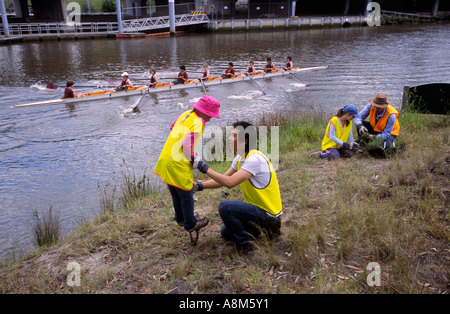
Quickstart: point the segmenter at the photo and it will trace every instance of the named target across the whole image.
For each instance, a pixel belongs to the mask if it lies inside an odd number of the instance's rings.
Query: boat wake
[[[232,95],[228,96],[228,99],[243,100],[251,100],[261,96],[263,94],[259,91],[257,90],[253,90],[249,92],[245,92],[245,94],[239,95]]]
[[[58,89],[48,89],[46,86],[35,83],[36,84],[31,85],[30,88],[31,90],[36,91],[42,91],[51,92],[53,93],[58,91]]]
[[[120,105],[118,113],[120,117],[125,118],[130,118],[136,116],[139,111],[140,110],[134,107],[136,106],[133,105],[131,105],[125,108],[121,106]]]
[[[292,83],[285,87],[285,92],[290,93],[295,91],[299,89],[299,88],[303,88],[309,85],[309,83],[307,82],[300,82],[296,83]]]

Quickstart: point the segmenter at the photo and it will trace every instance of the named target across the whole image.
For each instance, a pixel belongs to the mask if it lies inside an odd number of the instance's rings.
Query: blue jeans
[[[270,229],[275,224],[279,223],[279,219],[271,217],[265,211],[254,205],[244,202],[229,200],[225,200],[219,203],[219,213],[223,223],[221,230],[221,235],[227,240],[233,241],[238,249],[244,249],[249,246],[252,240],[260,234],[260,227],[263,229]]]
[[[180,189],[169,184],[168,187],[172,197],[175,214],[175,219],[177,223],[183,223],[185,229],[190,229],[194,227],[197,221],[197,220],[194,214],[194,207],[193,192],[192,190],[188,191]]]

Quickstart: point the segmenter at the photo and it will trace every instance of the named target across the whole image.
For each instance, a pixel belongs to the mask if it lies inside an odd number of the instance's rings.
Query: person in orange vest
[[[369,99],[369,102],[359,115],[355,120],[357,127],[358,136],[360,137],[367,133],[372,137],[374,136],[382,138],[384,142],[384,148],[390,147],[399,134],[400,126],[398,119],[399,113],[395,108],[391,106],[391,102],[385,94],[378,94],[373,98]],[[369,116],[369,122],[364,120]]]
[[[354,142],[354,139],[352,131],[352,121],[355,117],[359,117],[358,110],[354,105],[350,104],[339,109],[336,115],[332,117],[328,124],[322,143],[321,151],[314,152],[308,155],[311,158],[318,158],[331,160],[342,157],[349,157],[359,148],[359,144]]]

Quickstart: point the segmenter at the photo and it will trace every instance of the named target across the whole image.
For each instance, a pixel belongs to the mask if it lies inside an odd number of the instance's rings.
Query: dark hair
[[[184,65],[180,66],[180,69],[185,71],[186,69]]]
[[[247,155],[249,151],[257,148],[257,138],[258,136],[256,127],[250,123],[246,121],[238,121],[232,124],[235,129],[237,128],[241,129],[245,132],[243,133],[242,134],[240,129],[238,136],[238,141],[242,142],[242,138],[246,143],[245,144],[245,155]],[[253,141],[250,137],[251,134],[253,134]]]
[[[341,118],[343,115],[347,114],[343,111],[344,107],[340,108],[339,108],[335,116],[339,118]],[[346,125],[350,124],[349,123],[349,121],[346,121]]]
[[[230,65],[232,68],[234,66],[232,62],[229,62],[228,65]]]
[[[66,86],[67,87],[69,87],[75,84],[74,83],[73,81],[67,81]]]
[[[292,61],[292,58],[289,56],[286,58],[290,61]]]
[[[267,61],[271,61],[271,58],[267,58]]]

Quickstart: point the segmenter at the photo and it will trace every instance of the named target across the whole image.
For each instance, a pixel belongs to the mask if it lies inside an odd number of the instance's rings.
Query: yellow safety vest
[[[257,150],[252,150],[248,153],[247,158],[256,153],[264,157],[268,164],[271,172],[271,178],[269,183],[266,187],[262,188],[255,188],[249,179],[240,184],[241,190],[247,203],[255,205],[264,210],[270,214],[276,216],[282,212],[282,205],[278,181],[277,177],[272,165],[268,159],[262,153]],[[240,157],[237,166],[238,171],[241,167],[241,161],[242,157]]]
[[[322,142],[322,151],[324,151],[329,148],[333,148],[340,149],[341,147],[330,139],[328,135],[330,126],[332,124],[334,125],[336,132],[336,137],[342,141],[347,142],[349,136],[351,131],[352,131],[352,121],[343,127],[341,125],[340,121],[338,117],[334,116],[329,122],[326,131],[325,135]]]
[[[160,176],[165,183],[169,184],[181,189],[189,191],[193,186],[193,170],[190,161],[186,158],[182,148],[182,143],[186,135],[190,133],[199,133],[192,149],[194,151],[203,134],[204,128],[204,123],[202,119],[198,117],[196,113],[191,110],[182,113],[175,123],[165,144],[159,158],[154,170],[154,173]]]

